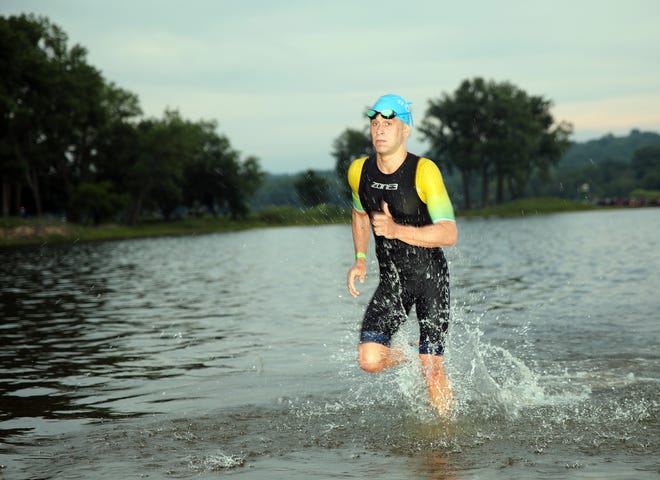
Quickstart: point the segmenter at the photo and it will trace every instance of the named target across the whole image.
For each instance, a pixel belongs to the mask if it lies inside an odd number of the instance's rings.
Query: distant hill
[[[606,161],[629,162],[632,158],[634,152],[640,148],[648,146],[660,146],[660,134],[653,132],[642,132],[636,129],[631,131],[629,135],[620,137],[616,137],[610,134],[597,139],[579,143],[573,143],[569,148],[561,160],[558,166],[559,169],[570,168],[581,168],[593,163],[598,164]]]

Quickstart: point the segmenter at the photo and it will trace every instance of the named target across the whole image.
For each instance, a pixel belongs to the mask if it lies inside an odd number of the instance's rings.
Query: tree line
[[[0,87],[0,182],[3,217],[27,204],[37,216],[47,212],[62,214],[72,221],[99,221],[119,218],[134,224],[148,211],[170,219],[182,205],[194,212],[204,209],[214,213],[226,213],[236,218],[247,213],[249,198],[258,187],[263,176],[258,159],[253,157],[242,158],[226,137],[217,133],[217,123],[208,120],[194,121],[185,120],[177,110],[165,111],[162,118],[144,118],[136,95],[104,79],[99,70],[87,62],[87,51],[79,45],[69,47],[66,34],[47,19],[28,15],[0,17],[0,68],[3,72]]]

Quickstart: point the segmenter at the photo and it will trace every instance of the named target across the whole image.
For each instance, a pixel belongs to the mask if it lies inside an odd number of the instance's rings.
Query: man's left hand
[[[373,213],[372,218],[372,222],[374,234],[380,236],[384,236],[385,238],[392,239],[396,238],[396,231],[398,224],[395,223],[388,207],[387,203],[383,201],[382,204],[382,212]]]

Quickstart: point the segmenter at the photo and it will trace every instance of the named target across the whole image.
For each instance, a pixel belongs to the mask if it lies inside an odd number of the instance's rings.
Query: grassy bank
[[[337,223],[348,223],[350,219],[350,211],[330,205],[321,205],[310,209],[300,209],[292,207],[269,207],[256,214],[234,220],[227,216],[186,217],[170,221],[148,220],[137,225],[113,224],[102,224],[97,226],[74,224],[51,218],[29,218],[25,219],[14,217],[0,220],[0,246],[29,245],[51,243],[62,243],[111,240],[186,235],[194,235],[250,229],[283,226],[319,225]]]
[[[585,202],[567,200],[556,198],[529,198],[517,200],[499,205],[495,205],[480,209],[459,212],[459,217],[473,218],[476,217],[512,217],[556,213],[576,211],[591,210],[600,208]]]
[[[321,205],[314,208],[301,210],[293,207],[269,207],[256,214],[237,220],[222,216],[217,217],[207,216],[199,218],[189,217],[171,221],[146,221],[134,226],[118,224],[105,224],[97,226],[72,224],[53,219],[30,219],[12,218],[0,220],[0,246],[29,245],[51,243],[62,243],[185,235],[195,235],[267,227],[317,225],[350,222],[350,210],[328,205]],[[483,209],[458,212],[458,218],[515,217],[572,211],[587,210],[598,208],[584,203],[552,198],[536,198],[516,201]]]

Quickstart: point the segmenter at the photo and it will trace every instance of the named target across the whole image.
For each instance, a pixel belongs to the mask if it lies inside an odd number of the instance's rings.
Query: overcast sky
[[[70,47],[76,43],[88,48],[88,62],[101,70],[106,80],[137,94],[146,116],[161,117],[166,108],[177,108],[187,120],[217,120],[220,131],[243,156],[258,156],[263,169],[272,173],[297,173],[307,169],[333,169],[332,142],[347,128],[366,127],[364,112],[381,94],[396,93],[411,101],[417,122],[422,118],[430,100],[454,91],[462,80],[479,76],[489,80],[510,81],[526,92],[553,100],[555,120],[567,120],[575,126],[574,140],[583,141],[611,133],[624,136],[633,128],[660,132],[660,0],[449,1],[287,0],[0,0],[0,15],[26,13],[46,16],[68,34]],[[426,148],[415,133],[408,149],[419,154]]]

